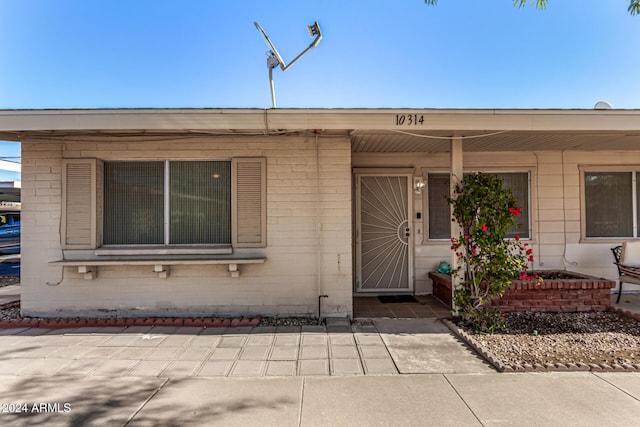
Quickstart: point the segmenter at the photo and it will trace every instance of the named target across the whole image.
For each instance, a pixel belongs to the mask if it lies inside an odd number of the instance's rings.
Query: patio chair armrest
[[[640,267],[631,267],[620,264],[618,265],[620,272],[620,274],[623,274],[628,276],[640,278]]]

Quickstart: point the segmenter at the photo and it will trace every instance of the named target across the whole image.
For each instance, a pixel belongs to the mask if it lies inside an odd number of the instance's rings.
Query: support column
[[[456,186],[463,178],[463,149],[462,138],[458,137],[453,137],[451,140],[450,165],[450,197],[454,197],[454,190]],[[452,275],[452,284],[451,288],[452,296],[452,308],[457,311],[454,300],[453,295],[454,290],[459,286],[462,278]],[[460,225],[455,221],[451,221],[451,238],[458,238],[461,231]],[[453,272],[458,268],[459,264],[458,258],[452,250],[451,255],[451,268]],[[451,216],[453,216],[453,207],[451,207]]]

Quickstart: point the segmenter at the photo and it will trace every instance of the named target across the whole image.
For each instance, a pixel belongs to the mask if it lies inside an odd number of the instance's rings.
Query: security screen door
[[[411,271],[412,265],[412,252],[410,246],[411,237],[409,224],[410,212],[409,190],[410,174],[357,174],[356,179],[357,184],[356,207],[357,281],[356,288],[358,292],[374,292],[383,293],[412,291],[413,287]]]

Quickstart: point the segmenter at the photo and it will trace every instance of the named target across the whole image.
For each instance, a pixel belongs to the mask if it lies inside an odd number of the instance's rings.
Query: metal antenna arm
[[[276,108],[275,89],[273,79],[273,69],[278,66],[284,71],[288,69],[307,53],[308,51],[317,46],[322,39],[322,34],[317,20],[313,25],[308,26],[309,35],[315,38],[310,45],[288,64],[286,64],[262,27],[256,22],[254,22],[255,27],[260,31],[269,46],[271,50],[267,54],[267,66],[269,71],[270,91],[271,92],[272,108]]]
[[[313,48],[317,46],[322,39],[322,36],[318,22],[316,21],[313,26],[308,26],[310,35],[316,35],[316,37],[309,46],[296,57],[290,63],[283,66],[283,63],[280,64],[280,68],[285,71],[294,64],[301,58],[309,51]]]
[[[271,51],[275,56],[277,60],[278,64],[282,71],[285,71],[289,68],[307,53],[308,51],[317,46],[322,39],[322,34],[317,20],[313,25],[307,27],[310,35],[315,37],[311,44],[288,64],[284,61],[272,42],[271,41],[264,30],[258,22],[253,22],[256,27],[261,33],[265,39],[271,49]]]

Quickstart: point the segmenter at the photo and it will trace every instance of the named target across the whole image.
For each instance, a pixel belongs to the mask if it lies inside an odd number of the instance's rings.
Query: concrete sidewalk
[[[624,373],[600,373],[490,374],[445,374],[386,376],[296,377],[264,378],[207,378],[177,377],[173,378],[99,377],[92,378],[68,376],[38,377],[0,376],[0,394],[3,406],[0,421],[3,426],[45,425],[50,426],[82,425],[183,426],[201,425],[246,426],[500,426],[637,426],[640,412],[640,375]]]
[[[640,373],[570,373],[498,374],[435,319],[375,319],[371,322],[356,323],[350,332],[328,326],[235,328],[151,327],[0,330],[0,406],[0,425],[225,425],[294,426],[443,425],[518,425],[529,426],[583,425],[636,426],[640,412]]]
[[[159,377],[168,378],[179,376],[208,377],[267,377],[351,375],[397,375],[409,373],[432,373],[493,372],[492,368],[463,343],[452,335],[442,323],[435,319],[376,319],[351,326],[331,326],[206,328],[198,327],[136,326],[127,328],[113,327],[85,327],[73,329],[44,329],[40,328],[0,329],[0,375],[11,374],[22,376],[58,375]]]

